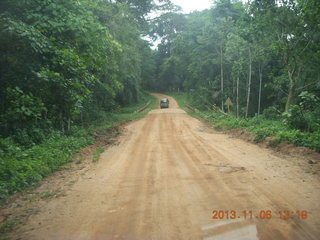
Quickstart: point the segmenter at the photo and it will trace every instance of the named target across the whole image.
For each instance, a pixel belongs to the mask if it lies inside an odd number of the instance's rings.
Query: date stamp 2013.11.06
[[[225,219],[223,220],[230,219],[239,219],[241,218],[247,220],[257,219],[258,220],[271,219],[275,218],[284,220],[295,219],[306,220],[310,214],[311,213],[306,210],[294,210],[296,211],[286,210],[275,211],[269,210],[260,210],[256,211],[252,210],[239,210],[241,211],[233,210],[213,210],[212,215],[212,219],[216,219],[220,220]]]

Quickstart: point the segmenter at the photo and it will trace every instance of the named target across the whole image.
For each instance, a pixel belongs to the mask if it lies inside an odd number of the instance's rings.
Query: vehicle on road
[[[169,100],[170,99],[164,98],[160,100],[160,108],[169,108]]]

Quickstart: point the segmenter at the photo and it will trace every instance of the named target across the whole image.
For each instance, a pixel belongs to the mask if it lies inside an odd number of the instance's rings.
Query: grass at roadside
[[[138,119],[144,116],[157,104],[157,100],[153,96],[149,96],[141,103],[120,109],[116,112],[106,114],[104,117],[83,127],[77,126],[72,127],[68,133],[63,135],[60,131],[52,134],[42,143],[25,149],[8,139],[0,139],[0,200],[5,198],[11,194],[18,192],[36,185],[42,179],[58,169],[63,165],[69,162],[73,155],[78,152],[86,146],[93,144],[97,135],[103,134],[107,134],[112,128],[130,120]],[[99,147],[93,155],[93,162],[98,161],[100,155],[104,150]],[[151,102],[143,112],[134,112],[146,104],[146,102]],[[78,160],[78,164],[83,160]]]
[[[183,92],[167,92],[166,94],[173,97],[177,102],[180,108],[184,109],[184,110],[188,111],[188,109],[186,107],[186,103],[190,103],[190,101],[187,94]]]
[[[98,148],[97,148],[93,155],[93,157],[92,161],[94,162],[98,162],[101,154],[105,151],[105,148],[104,147],[100,147]]]
[[[272,141],[268,142],[272,146],[276,146],[285,141],[289,142],[297,146],[303,146],[320,152],[320,130],[313,132],[304,132],[297,129],[293,129],[283,123],[282,119],[272,120],[266,118],[262,115],[251,118],[237,118],[231,115],[224,115],[220,113],[209,111],[201,111],[195,112],[191,110],[186,107],[186,103],[192,104],[192,100],[188,96],[186,93],[181,93],[171,92],[167,94],[176,99],[179,105],[191,115],[203,118],[214,124],[214,125],[217,130],[222,129],[243,129],[253,134],[255,142],[260,142],[264,140],[268,137],[273,137]]]
[[[17,223],[19,222],[11,220],[7,220],[1,223],[0,224],[0,233],[4,233],[12,231],[15,225],[19,224]]]
[[[105,120],[101,121],[101,119],[100,119],[96,121],[92,122],[86,127],[86,131],[92,134],[99,132],[103,132],[107,130],[116,125],[118,125],[130,120],[133,120],[141,118],[145,116],[150,110],[155,108],[157,104],[157,102],[156,98],[150,95],[145,99],[143,103],[137,104],[122,108],[115,112],[106,114],[106,115],[102,117]],[[143,111],[141,112],[135,112],[139,109],[146,105],[146,103],[149,103],[148,107]]]

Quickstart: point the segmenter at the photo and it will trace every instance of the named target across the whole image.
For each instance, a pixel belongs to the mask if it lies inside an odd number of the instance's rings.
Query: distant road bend
[[[146,117],[128,124],[124,133],[120,138],[120,143],[107,149],[101,156],[100,161],[80,178],[63,197],[49,199],[47,204],[39,209],[39,213],[31,216],[27,224],[20,229],[23,234],[20,239],[39,240],[185,240],[198,240],[281,239],[320,239],[320,192],[319,179],[311,174],[306,174],[288,159],[283,159],[274,155],[272,151],[230,136],[215,132],[199,120],[188,115],[179,107],[173,98],[169,97],[171,108],[152,110]],[[280,219],[285,217],[285,210],[289,211],[289,219]],[[159,94],[155,94],[159,99],[167,96]],[[213,216],[222,219],[212,219]]]

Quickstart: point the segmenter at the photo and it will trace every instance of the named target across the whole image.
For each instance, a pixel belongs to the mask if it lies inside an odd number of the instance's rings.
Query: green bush
[[[263,115],[266,119],[273,120],[281,119],[281,112],[277,109],[274,107],[269,107],[267,108],[263,111]]]
[[[317,151],[320,152],[320,128],[318,131],[308,134],[304,133],[303,140],[301,144],[303,146],[308,147]]]
[[[306,92],[302,92],[299,96],[298,104],[291,106],[288,112],[285,112],[283,115],[285,121],[288,126],[293,129],[298,129],[304,131],[312,132],[317,131],[320,127],[320,101],[318,97],[311,93]]]
[[[0,160],[0,200],[11,194],[20,191],[35,184],[44,177],[56,170],[62,165],[68,162],[69,159],[77,152],[87,145],[93,143],[93,138],[87,137],[53,136],[42,144],[35,146],[23,151],[13,146],[14,154],[8,152],[9,148],[10,140],[1,139],[0,143],[6,146],[6,149],[1,151]]]
[[[229,128],[239,128],[244,129],[252,133],[255,137],[254,141],[259,142],[263,141],[266,137],[274,136],[276,137],[274,141],[275,145],[285,141],[289,142],[298,146],[303,146],[320,152],[320,130],[313,132],[305,132],[298,129],[292,129],[280,120],[269,120],[262,117],[256,117],[248,119],[244,119],[227,116],[222,116],[221,118],[217,118],[213,119],[213,122],[218,129],[226,125]]]

